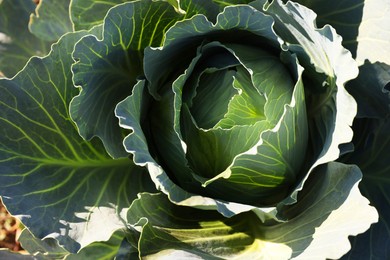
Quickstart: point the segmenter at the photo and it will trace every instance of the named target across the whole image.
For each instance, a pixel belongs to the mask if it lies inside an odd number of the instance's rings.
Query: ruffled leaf
[[[25,250],[35,257],[41,259],[62,259],[66,257],[66,256],[70,254],[66,249],[59,245],[58,241],[55,239],[50,237],[42,239],[36,238],[26,227],[21,233],[18,239],[20,242],[24,250]]]
[[[72,25],[69,16],[69,4],[70,0],[63,0],[59,2],[51,0],[40,0],[40,1],[35,11],[35,14],[31,14],[29,26],[29,30],[36,36],[41,39],[51,42],[57,41],[62,35],[68,32],[72,32]]]
[[[296,244],[298,250],[294,251],[296,259],[338,259],[345,254],[352,248],[348,238],[362,233],[369,229],[371,224],[378,222],[378,212],[374,207],[369,205],[370,201],[365,197],[361,193],[358,186],[362,176],[361,172],[358,167],[339,163],[332,162],[325,165],[321,165],[315,169],[305,185],[307,185],[307,190],[304,189],[298,197],[298,204],[280,210],[289,220],[284,225],[294,227],[292,232],[285,233],[285,238],[290,236],[291,244]],[[307,239],[313,239],[307,249],[302,246]],[[287,215],[299,213],[295,219],[292,219]],[[309,234],[310,230],[314,233],[309,238],[305,236]],[[296,211],[297,208],[302,210],[302,212]],[[296,229],[302,225],[305,227]]]
[[[86,142],[79,135],[69,115],[69,102],[77,91],[72,84],[70,67],[73,61],[71,55],[74,45],[87,32],[80,32],[66,35],[54,46],[50,55],[44,58],[33,58],[21,73],[11,80],[4,79],[0,81],[0,173],[0,193],[4,203],[12,214],[20,218],[25,226],[38,238],[55,237],[64,248],[73,253],[95,241],[108,240],[114,231],[124,226],[122,216],[140,190],[154,190],[147,174],[128,159],[112,160],[99,142]]]
[[[122,4],[110,10],[104,22],[104,31],[102,41],[94,36],[85,37],[76,45],[73,57],[77,62],[72,68],[74,75],[74,84],[81,87],[81,93],[71,101],[71,115],[78,127],[81,135],[87,139],[97,136],[101,138],[109,154],[115,158],[127,156],[121,144],[123,137],[114,114],[114,109],[118,102],[122,100],[131,93],[132,87],[136,82],[137,77],[142,76],[143,58],[143,49],[148,46],[159,46],[164,38],[164,32],[177,21],[187,17],[177,13],[172,6],[164,2],[154,2],[150,0],[144,0]],[[185,9],[186,15],[190,16],[199,11],[210,6],[205,4],[202,8],[198,3],[194,5],[190,5]],[[207,12],[212,13],[214,8],[210,8]]]
[[[390,153],[390,138],[389,134],[390,128],[390,117],[388,114],[387,117],[382,119],[374,118],[367,118],[357,119],[354,123],[355,136],[353,142],[355,146],[355,152],[345,155],[342,161],[346,163],[357,164],[361,169],[363,173],[363,179],[359,187],[363,195],[369,199],[371,203],[378,211],[380,217],[379,222],[371,227],[366,233],[351,239],[352,249],[344,259],[355,259],[358,257],[365,259],[387,259],[390,255],[390,232],[389,228],[390,222],[390,169],[386,155]]]
[[[227,193],[226,199],[232,201],[237,194],[243,194],[239,197],[247,197],[250,204],[259,205],[271,205],[281,200],[290,192],[290,188],[296,180],[297,176],[302,166],[303,159],[306,154],[306,150],[308,134],[307,129],[307,122],[304,92],[304,88],[300,77],[294,89],[294,93],[291,101],[284,105],[284,113],[275,127],[271,130],[262,132],[260,140],[252,147],[248,150],[236,156],[231,164],[219,177],[221,179],[214,179],[210,184],[213,190],[216,189],[222,194]]]
[[[374,225],[368,232],[355,238],[351,239],[353,246],[352,250],[344,259],[354,259],[357,257],[381,259],[387,259],[390,255],[390,231],[388,227],[390,224],[390,203],[389,199],[390,177],[390,168],[386,159],[386,155],[390,153],[390,139],[389,135],[390,127],[390,94],[387,88],[389,83],[389,66],[382,63],[374,63],[376,64],[365,63],[362,67],[361,73],[358,78],[350,83],[349,87],[351,91],[357,98],[360,105],[358,114],[359,118],[355,119],[353,127],[355,135],[353,141],[355,149],[352,153],[346,154],[341,160],[346,163],[356,164],[362,169],[363,175],[363,180],[360,186],[362,192],[378,210],[380,216],[379,223]]]
[[[39,39],[28,31],[28,25],[30,14],[34,12],[36,6],[33,1],[25,0],[4,0],[0,2],[0,77],[5,76],[10,78],[23,68],[30,57],[35,56],[42,56],[49,52],[50,48],[49,44]]]
[[[134,256],[138,255],[138,250],[132,250],[131,248],[123,248],[122,244],[128,244],[122,242],[126,241],[126,235],[124,231],[120,230],[113,233],[109,240],[96,242],[90,244],[80,250],[79,252],[72,254],[58,244],[57,240],[53,238],[48,238],[40,239],[35,237],[28,229],[24,229],[18,239],[21,243],[23,247],[29,254],[35,256],[30,259],[65,259],[69,260],[74,259],[74,260],[87,258],[102,259],[112,259],[116,256]],[[122,252],[125,249],[127,253]]]
[[[308,189],[299,196],[299,203],[283,208],[290,221],[282,223],[270,223],[265,224],[252,212],[242,213],[230,218],[226,218],[215,212],[174,205],[162,194],[141,194],[139,199],[135,200],[128,213],[128,222],[140,230],[139,248],[141,257],[184,257],[188,259],[206,258],[211,259],[244,258],[253,257],[257,259],[288,259],[293,256],[301,260],[305,257],[321,259],[342,257],[349,249],[348,235],[360,233],[366,230],[372,222],[376,221],[377,214],[374,208],[368,205],[368,200],[362,197],[357,187],[361,174],[357,167],[346,166],[338,163],[330,163],[329,165],[318,168],[315,172],[318,176],[307,181]],[[349,227],[341,230],[340,225]],[[362,215],[367,222],[362,223]],[[339,243],[333,243],[337,237]]]
[[[343,45],[352,52],[353,55],[361,65],[367,60],[372,63],[379,62],[390,64],[390,51],[388,47],[390,43],[390,2],[386,0],[377,0],[373,1],[367,0],[344,0],[338,1],[316,0],[300,0],[296,1],[306,6],[315,11],[318,15],[317,19],[319,27],[328,24],[332,25],[343,38]]]
[[[312,169],[319,165],[336,160],[342,152],[340,145],[351,141],[353,134],[351,127],[353,119],[356,114],[357,108],[356,102],[345,89],[346,82],[356,77],[358,73],[357,63],[352,58],[351,54],[341,45],[342,39],[332,27],[328,26],[318,29],[315,23],[316,14],[308,8],[293,2],[288,2],[284,4],[279,0],[270,3],[263,1],[254,1],[253,6],[260,10],[264,10],[275,19],[275,32],[282,37],[288,49],[296,54],[300,63],[304,68],[307,81],[305,85],[305,93],[307,93],[307,104],[308,122],[310,134],[308,155],[312,155],[307,160],[309,176]],[[291,204],[308,175],[305,176],[300,184],[291,195],[291,200],[285,201]]]
[[[214,211],[207,211],[174,205],[162,194],[141,194],[140,198],[133,203],[128,215],[128,220],[131,224],[142,227],[139,243],[140,257],[164,259],[172,258],[185,259],[220,259],[239,258],[274,259],[287,259],[291,256],[292,250],[286,245],[272,241],[267,241],[262,239],[262,230],[257,217],[251,213],[247,213],[230,218],[225,218]]]
[[[372,64],[367,61],[360,67],[359,76],[347,84],[347,89],[357,101],[358,105],[358,112],[357,117],[362,118],[386,118],[390,113],[390,65],[383,63],[379,63],[379,62]]]
[[[273,46],[278,46],[279,42],[277,37],[271,29],[272,19],[248,6],[226,7],[223,12],[219,14],[215,26],[204,16],[198,15],[189,20],[178,23],[168,31],[164,45],[161,49],[146,49],[145,56],[145,73],[147,78],[150,83],[148,86],[150,93],[157,98],[160,94],[163,95],[164,91],[171,91],[169,85],[172,82],[165,82],[167,75],[182,74],[187,67],[190,74],[190,67],[196,65],[190,65],[192,59],[195,61],[197,47],[202,45],[202,41],[206,39],[208,40],[227,41],[232,40],[228,33],[225,35],[221,32],[232,30],[237,30],[237,34],[243,33],[243,38],[247,38],[248,41],[254,39],[253,44],[266,41]],[[170,143],[163,144],[163,138],[159,138],[156,134],[155,138],[159,144],[155,149],[163,153],[163,149],[170,147],[175,151],[168,154],[164,152],[164,159],[174,166],[169,168],[174,168],[175,179],[187,189],[194,191],[198,191],[196,185],[191,178],[190,170],[186,169],[186,161],[182,147],[184,142],[179,139],[180,133],[180,120],[176,120],[180,117],[181,103],[179,99],[181,94],[179,88],[175,89],[177,97],[176,101],[168,100],[167,95],[153,105],[152,117],[155,116],[156,125],[153,126],[155,131],[163,136],[171,136],[167,139]],[[174,128],[158,129],[157,123],[162,120]],[[220,204],[218,208],[227,215],[231,214],[224,204]],[[185,81],[185,74],[175,79],[174,85],[181,85],[180,81]],[[170,197],[178,203],[182,203],[174,197],[178,197],[179,191],[173,191]],[[128,150],[134,150],[132,143],[129,137],[129,142],[125,144]],[[174,106],[175,121],[168,118]],[[249,31],[259,37],[257,38],[248,36]],[[174,64],[174,66],[167,67],[163,64]],[[172,185],[161,183],[162,186],[171,186]],[[158,111],[167,111],[167,116],[162,116],[165,112]],[[163,73],[160,68],[166,68]],[[180,49],[185,51],[179,52]],[[211,204],[219,204],[215,202]]]
[[[96,25],[100,25],[103,21],[105,16],[109,9],[117,5],[122,3],[129,2],[128,0],[102,0],[104,1],[98,0],[72,0],[70,4],[70,16],[73,26],[75,30],[89,29]]]
[[[126,241],[126,235],[123,230],[119,230],[112,234],[109,240],[96,242],[90,244],[86,247],[82,249],[76,254],[71,254],[66,257],[66,260],[92,259],[110,260],[111,259],[133,259],[132,257],[137,256],[138,252],[131,249],[127,247],[123,248],[123,244],[127,244]],[[128,252],[123,252],[124,249]]]
[[[336,30],[343,38],[343,46],[350,50],[354,57],[356,57],[356,52],[358,43],[357,39],[359,32],[359,27],[362,20],[363,10],[365,4],[365,0],[345,0],[337,1],[315,0],[317,1],[309,0],[297,0],[297,2],[313,10],[317,15],[316,21],[319,28],[327,24],[329,24],[336,29]]]
[[[70,8],[71,18],[75,30],[85,29],[89,29],[96,25],[98,25],[102,23],[109,9],[117,5],[129,2],[138,2],[135,0],[72,0]],[[176,13],[188,18],[193,15],[193,11],[201,13],[206,13],[214,11],[219,8],[221,10],[226,5],[245,3],[251,2],[248,0],[243,0],[223,1],[226,2],[221,4],[219,0],[213,1],[215,0],[151,0],[154,2],[166,2],[173,7]]]

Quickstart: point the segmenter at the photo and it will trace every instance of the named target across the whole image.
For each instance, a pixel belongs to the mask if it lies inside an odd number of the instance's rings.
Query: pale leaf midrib
[[[110,159],[100,160],[96,159],[74,160],[69,160],[53,159],[55,160],[45,159],[37,160],[37,162],[39,162],[45,165],[50,165],[62,167],[83,168],[88,168],[107,167],[111,167],[129,165],[131,161],[130,160],[126,158],[121,158],[123,159],[116,159],[118,160]]]
[[[97,159],[87,158],[83,159],[65,158],[40,158],[24,155],[17,155],[9,160],[22,160],[26,162],[30,162],[38,165],[51,166],[65,167],[78,168],[88,168],[107,167],[111,167],[129,165],[131,164],[131,160],[127,158],[113,159],[108,158],[102,159]],[[6,159],[2,161],[7,161]]]

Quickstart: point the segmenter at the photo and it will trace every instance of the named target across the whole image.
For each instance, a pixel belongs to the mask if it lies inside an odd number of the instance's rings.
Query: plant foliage
[[[74,0],[62,1],[42,0],[37,4],[29,0],[1,0],[0,9],[0,195],[9,212],[20,219],[25,228],[19,239],[32,258],[43,259],[161,259],[168,258],[191,259],[357,259],[387,259],[390,254],[390,192],[390,169],[387,162],[390,146],[390,2],[383,0],[338,1],[226,0]],[[10,257],[10,251],[0,251],[0,255]]]

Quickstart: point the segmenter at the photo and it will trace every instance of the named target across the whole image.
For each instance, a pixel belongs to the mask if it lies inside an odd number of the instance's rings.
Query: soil
[[[17,238],[21,231],[21,226],[18,220],[11,216],[6,209],[0,199],[0,249],[3,248],[8,248],[9,250],[16,251],[21,251],[23,250],[20,244],[17,240]]]

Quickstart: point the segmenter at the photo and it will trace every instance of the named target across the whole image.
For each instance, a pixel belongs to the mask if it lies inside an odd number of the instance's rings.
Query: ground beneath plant
[[[10,250],[20,252],[23,250],[20,244],[16,239],[18,235],[19,235],[21,231],[21,227],[19,221],[11,216],[6,209],[0,199],[0,250],[4,248],[6,248]]]

